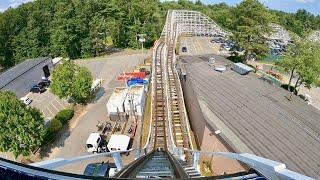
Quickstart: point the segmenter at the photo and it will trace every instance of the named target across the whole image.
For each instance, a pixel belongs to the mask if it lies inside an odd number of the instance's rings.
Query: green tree
[[[278,68],[286,73],[290,73],[290,76],[288,84],[288,90],[290,90],[293,77],[297,69],[299,69],[302,64],[302,62],[301,57],[303,52],[301,51],[302,47],[301,48],[302,44],[297,41],[295,41],[295,44],[289,44],[289,45],[286,52],[281,56],[279,61],[276,62],[276,65]]]
[[[225,3],[207,5],[198,1],[193,2],[186,0],[172,1],[142,0],[44,0],[38,0],[21,5],[16,8],[11,8],[0,14],[0,66],[8,68],[28,58],[35,58],[39,56],[57,56],[68,57],[72,59],[86,57],[97,56],[106,52],[108,44],[106,43],[106,39],[110,39],[115,47],[126,48],[140,48],[141,45],[137,39],[137,34],[147,34],[145,47],[151,47],[156,39],[160,36],[165,20],[167,11],[171,9],[182,9],[199,11],[211,17],[217,24],[226,29],[233,32],[239,38],[248,51],[246,58],[253,54],[261,55],[267,51],[264,41],[263,35],[268,19],[303,37],[309,34],[309,31],[320,29],[320,16],[316,16],[304,10],[299,10],[295,13],[288,13],[275,10],[269,10],[265,8],[256,0],[246,0],[236,7],[229,6]],[[268,18],[268,14],[272,14],[271,18]]]
[[[245,50],[245,61],[249,60],[252,55],[261,56],[268,52],[268,47],[266,43],[266,40],[264,36],[270,34],[271,30],[269,26],[270,20],[270,16],[266,8],[257,0],[243,0],[234,10],[235,20],[233,26],[233,37]]]
[[[19,156],[19,155],[28,156],[31,150],[38,146],[40,146],[45,132],[43,124],[44,122],[42,115],[39,110],[31,107],[27,106],[16,97],[12,92],[6,91],[1,91],[0,94],[0,150],[4,152],[8,151],[14,154],[15,158]]]
[[[74,81],[72,85],[72,91],[70,96],[73,98],[78,102],[82,103],[86,102],[86,101],[91,90],[91,87],[93,80],[91,73],[88,69],[83,67],[79,67],[74,75]]]
[[[320,77],[320,43],[308,42],[304,42],[300,47],[301,52],[299,57],[302,63],[297,70],[297,73],[299,76],[295,84],[295,88],[296,88],[303,84],[306,88],[310,89],[313,86],[319,87],[320,85],[319,81]]]
[[[288,85],[288,91],[290,87],[295,72],[298,76],[296,81],[292,92],[289,99],[291,99],[293,94],[294,89],[298,88],[298,87],[303,84],[309,89],[313,86],[320,86],[319,80],[320,76],[320,47],[319,43],[307,42],[296,42],[295,45],[291,45],[288,49],[286,53],[281,57],[280,61],[275,64],[286,72],[290,72],[290,77]]]
[[[73,99],[78,103],[85,103],[88,98],[89,94],[90,96],[91,87],[93,80],[91,73],[87,68],[77,65],[72,61],[63,61],[63,63],[58,65],[52,74],[52,81],[51,88],[50,90],[59,97],[62,98],[67,98],[71,97]]]

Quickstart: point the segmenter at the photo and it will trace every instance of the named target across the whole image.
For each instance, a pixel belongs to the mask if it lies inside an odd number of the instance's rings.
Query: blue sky
[[[320,15],[320,0],[259,0],[263,3],[268,7],[272,9],[283,10],[281,11],[291,12],[295,12],[297,9],[302,8],[307,10],[317,15]],[[19,5],[24,2],[32,1],[34,0],[0,0],[0,11],[3,11],[9,7],[15,7]],[[223,2],[224,2],[228,3],[226,4],[235,5],[242,1],[240,0],[202,0],[203,2],[207,4],[211,4]]]
[[[0,10],[1,12],[5,10],[11,6],[12,7],[16,7],[25,2],[34,1],[32,0],[0,0]]]
[[[320,0],[259,0],[268,7],[272,9],[282,10],[283,11],[290,12],[294,12],[298,9],[305,9],[314,14],[319,15],[320,13]],[[235,5],[241,2],[241,0],[203,0],[203,2],[208,3],[212,3],[225,2],[232,5]]]

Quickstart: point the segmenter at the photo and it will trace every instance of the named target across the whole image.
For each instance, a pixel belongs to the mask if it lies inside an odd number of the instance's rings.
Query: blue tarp
[[[148,84],[148,80],[139,78],[132,78],[127,81],[127,85],[130,86],[138,84],[143,84],[144,85]]]

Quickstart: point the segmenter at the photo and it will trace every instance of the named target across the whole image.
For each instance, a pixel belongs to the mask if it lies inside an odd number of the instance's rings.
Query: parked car
[[[103,163],[92,163],[87,165],[84,171],[84,175],[92,176],[107,177],[113,177],[115,174],[117,169],[115,164],[113,163],[107,163],[101,162]]]
[[[33,101],[28,97],[26,96],[19,99],[25,104],[28,105]]]
[[[187,47],[182,47],[182,52],[187,52]]]
[[[51,81],[47,79],[42,79],[41,82],[38,83],[39,86],[45,87],[49,87],[51,83]]]
[[[35,93],[42,93],[46,91],[46,88],[44,86],[37,84],[35,86],[34,84],[30,90],[30,92]]]
[[[109,152],[109,151],[107,147],[108,142],[107,141],[106,137],[98,133],[91,133],[88,138],[86,142],[85,149],[86,147],[87,152],[96,153],[98,153]],[[102,128],[104,129],[104,124]]]
[[[91,133],[88,138],[86,142],[86,148],[87,152],[97,153],[98,151],[98,149],[102,140],[102,138],[100,134],[98,133]]]

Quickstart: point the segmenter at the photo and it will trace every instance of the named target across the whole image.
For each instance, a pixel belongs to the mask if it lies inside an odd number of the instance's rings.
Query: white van
[[[101,135],[98,133],[91,133],[88,138],[86,142],[86,147],[85,145],[87,152],[96,153],[98,152],[99,147],[102,140]]]

